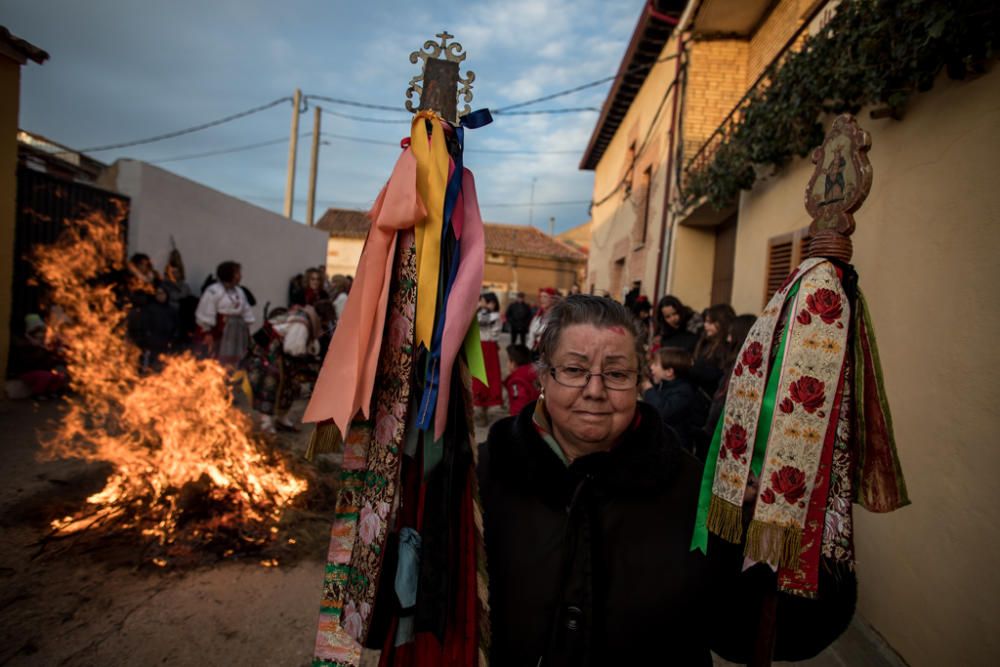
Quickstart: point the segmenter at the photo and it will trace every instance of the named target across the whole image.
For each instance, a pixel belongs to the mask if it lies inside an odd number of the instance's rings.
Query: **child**
[[[538,398],[540,394],[537,377],[532,360],[531,351],[524,345],[519,344],[508,346],[506,350],[512,371],[504,381],[508,394],[509,411],[511,416],[516,416],[525,406]]]
[[[705,401],[700,398],[695,387],[688,378],[693,362],[691,353],[681,348],[666,347],[658,350],[650,366],[652,382],[646,382],[643,400],[656,409],[665,425],[676,433],[682,447],[692,451],[695,443],[692,437],[693,431],[704,423],[705,415]]]

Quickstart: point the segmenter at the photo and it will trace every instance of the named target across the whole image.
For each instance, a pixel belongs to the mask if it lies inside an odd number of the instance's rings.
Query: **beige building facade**
[[[1000,636],[994,631],[1000,614],[1000,581],[991,564],[1000,547],[1000,522],[991,514],[999,499],[991,474],[1000,464],[992,436],[1000,424],[1000,355],[992,341],[1000,331],[1000,318],[989,296],[1000,279],[1000,208],[992,195],[1000,178],[1000,73],[992,60],[985,73],[959,82],[940,76],[931,90],[913,95],[898,121],[869,106],[857,112],[858,123],[873,136],[869,156],[875,175],[870,197],[856,216],[854,264],[872,312],[899,451],[912,505],[885,516],[855,509],[860,613],[910,665],[994,665],[1000,660]],[[757,2],[694,0],[671,7],[661,1],[648,4],[580,167],[595,170],[593,225],[587,283],[618,296],[630,280],[641,280],[651,298],[673,293],[698,310],[716,302],[729,302],[737,312],[759,313],[776,284],[803,258],[809,219],[802,200],[813,167],[807,159],[794,159],[780,168],[755,166],[756,183],[720,211],[705,203],[683,206],[679,194],[688,177],[710,161],[731,113],[773,60],[819,28],[837,3],[796,0]],[[641,81],[629,81],[640,53],[648,51],[652,8],[677,18]]]

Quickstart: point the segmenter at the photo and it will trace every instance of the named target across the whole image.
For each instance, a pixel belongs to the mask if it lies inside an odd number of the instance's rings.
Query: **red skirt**
[[[488,387],[473,377],[473,401],[475,406],[480,407],[500,406],[503,402],[502,387],[498,349],[498,344],[494,341],[482,341],[481,343],[488,383]]]

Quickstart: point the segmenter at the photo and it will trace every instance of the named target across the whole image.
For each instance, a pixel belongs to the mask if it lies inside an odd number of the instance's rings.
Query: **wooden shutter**
[[[778,290],[793,267],[793,255],[795,248],[795,234],[787,234],[768,240],[768,254],[766,280],[763,304],[766,305],[774,293]]]
[[[807,226],[797,231],[771,238],[768,242],[768,255],[765,293],[763,302],[765,306],[784,281],[793,268],[797,267],[802,261],[808,257],[808,248],[811,237]]]

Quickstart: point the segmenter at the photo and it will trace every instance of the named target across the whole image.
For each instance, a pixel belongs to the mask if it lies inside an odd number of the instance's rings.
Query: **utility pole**
[[[298,130],[301,96],[301,90],[296,87],[293,98],[293,111],[292,115],[286,187],[284,206],[284,216],[291,219],[293,214],[294,191],[294,187],[297,152]]]
[[[312,141],[311,159],[306,219],[309,227],[314,226],[314,219],[318,160],[321,132],[320,133],[321,119],[321,108],[317,105],[314,109],[314,117]]]
[[[538,177],[533,177],[531,185],[530,197],[529,204],[529,226],[533,226],[533,213],[534,201],[535,185]]]

